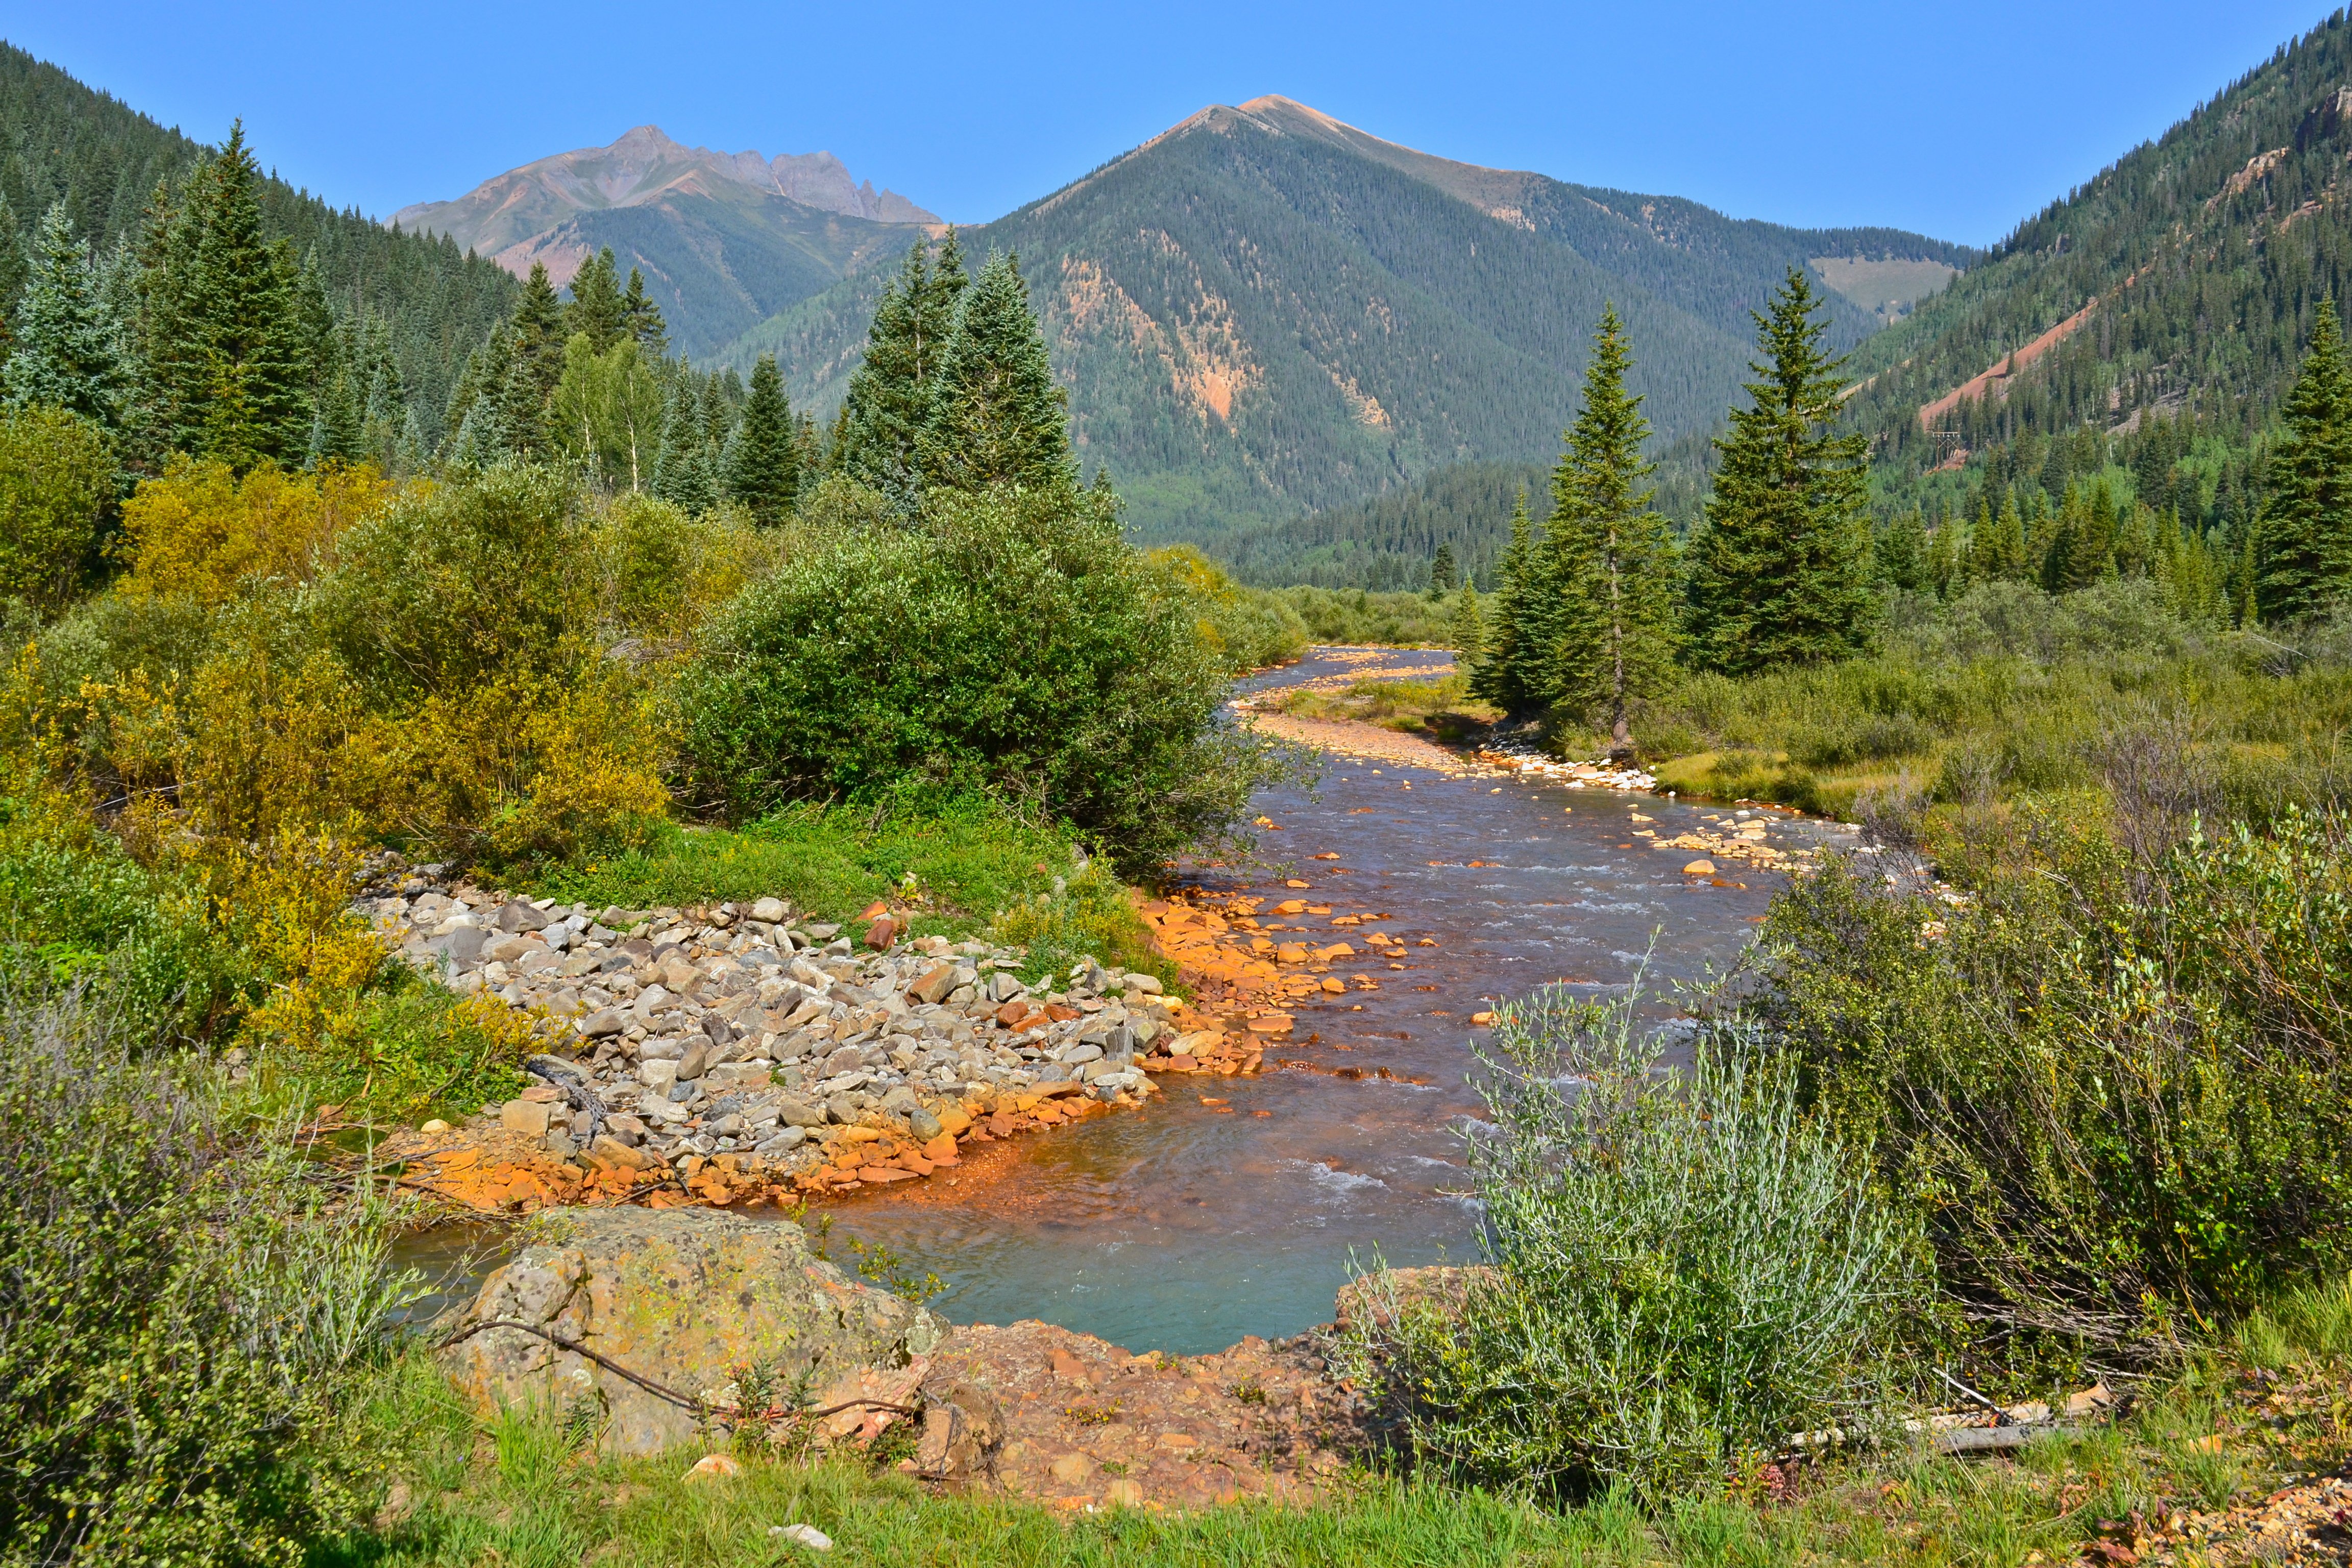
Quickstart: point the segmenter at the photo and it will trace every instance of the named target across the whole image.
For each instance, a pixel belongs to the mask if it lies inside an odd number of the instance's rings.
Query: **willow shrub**
[[[1663,1039],[1640,1019],[1638,995],[1599,1005],[1550,986],[1497,1011],[1484,1095],[1491,1125],[1473,1128],[1468,1146],[1490,1268],[1469,1273],[1451,1304],[1394,1291],[1355,1349],[1401,1403],[1415,1452],[1463,1479],[1502,1488],[1589,1497],[1625,1484],[1653,1500],[1713,1485],[1783,1450],[1791,1434],[1872,1420],[1892,1388],[1893,1352],[1923,1289],[1916,1222],[1868,1190],[1851,1148],[1802,1112],[1788,1065],[1727,1027],[1699,1033],[1689,1067],[1669,1067]]]
[[[38,1004],[0,994],[0,1563],[299,1562],[306,1541],[360,1514],[364,1478],[318,1442],[415,1281],[386,1268],[393,1209],[379,1196],[333,1192],[277,1130],[240,1131],[184,1057],[141,1050],[152,1025],[86,990]]]
[[[1218,649],[1200,634],[1197,599],[1123,542],[1112,503],[1095,493],[996,491],[935,495],[917,525],[819,533],[737,598],[708,635],[707,650],[681,679],[682,728],[702,786],[741,816],[757,816],[792,800],[877,797],[910,782],[993,796],[1016,809],[1063,821],[1108,848],[1127,869],[1147,868],[1241,819],[1252,790],[1277,774],[1273,752],[1215,721],[1229,685]]]
[[[1884,1180],[1924,1208],[1943,1287],[1986,1331],[2142,1354],[2166,1350],[2177,1332],[2250,1307],[2273,1289],[2344,1259],[2352,1208],[2352,823],[2288,809],[2268,833],[2114,831],[2103,799],[1977,817],[1975,840],[1945,845],[1944,869],[1975,891],[1963,909],[1889,889],[1875,867],[1830,865],[1776,900],[1762,936],[1772,966],[1754,1015],[1800,1058],[1818,1112],[1869,1150]]]

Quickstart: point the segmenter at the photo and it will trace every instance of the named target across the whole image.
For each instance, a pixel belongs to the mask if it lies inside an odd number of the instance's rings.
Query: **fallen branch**
[[[437,1342],[435,1349],[447,1349],[486,1330],[503,1328],[525,1332],[584,1358],[659,1398],[706,1417],[719,1415],[740,1417],[744,1415],[740,1406],[717,1405],[677,1392],[653,1381],[569,1337],[518,1321],[500,1319],[482,1321],[462,1327]],[[784,1415],[813,1420],[856,1408],[876,1409],[907,1416],[921,1415],[923,1409],[876,1399],[857,1398],[816,1410],[784,1412]]]

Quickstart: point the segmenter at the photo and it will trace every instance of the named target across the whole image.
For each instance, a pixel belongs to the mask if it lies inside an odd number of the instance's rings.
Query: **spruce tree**
[[[748,509],[759,522],[772,525],[788,516],[796,502],[799,467],[794,447],[793,420],[773,354],[761,354],[755,363],[743,413],[728,449],[724,489],[729,499]]]
[[[1549,705],[1556,675],[1549,644],[1542,634],[1547,622],[1546,603],[1549,595],[1549,552],[1535,539],[1524,488],[1515,500],[1508,542],[1502,559],[1496,608],[1487,619],[1481,659],[1472,678],[1472,693],[1518,718]]]
[[[1441,542],[1437,547],[1431,564],[1428,592],[1431,602],[1436,602],[1454,590],[1458,578],[1458,573],[1450,542]]]
[[[1656,689],[1673,667],[1676,565],[1670,526],[1651,506],[1655,491],[1642,483],[1654,469],[1641,456],[1650,428],[1624,382],[1633,357],[1621,322],[1612,305],[1603,309],[1585,380],[1581,407],[1566,438],[1568,448],[1552,475],[1553,508],[1549,531],[1553,561],[1558,701],[1584,714],[1606,716],[1612,760],[1630,763],[1635,752],[1630,728],[1631,703]]]
[[[716,500],[708,450],[709,442],[689,374],[680,374],[673,385],[652,481],[654,494],[692,516],[709,510]]]
[[[1747,385],[1752,405],[1731,412],[1732,436],[1715,443],[1722,459],[1697,539],[1686,606],[1691,644],[1698,666],[1732,674],[1853,654],[1868,647],[1873,626],[1863,508],[1867,496],[1866,437],[1834,435],[1844,382],[1821,346],[1827,322],[1814,317],[1817,302],[1803,269],[1792,266],[1768,314],[1756,317],[1764,362],[1750,364],[1759,380]]]
[[[1456,667],[1466,672],[1475,670],[1482,658],[1485,643],[1485,622],[1481,602],[1474,581],[1465,579],[1461,587],[1450,622],[1450,639],[1456,655]]]
[[[2315,617],[2344,598],[2352,584],[2352,373],[2347,370],[2338,316],[2331,298],[2322,300],[2300,374],[2281,408],[2284,434],[2268,457],[2268,487],[2252,540],[2252,606],[2264,623],[2290,623]]]
[[[929,420],[916,446],[924,483],[969,491],[1003,484],[1034,489],[1076,485],[1076,473],[1068,441],[1066,392],[1053,378],[1044,339],[1013,256],[995,253],[963,295],[952,331],[941,353]]]
[[[635,338],[647,360],[659,361],[667,352],[666,323],[658,307],[646,293],[640,269],[633,266],[622,303],[622,314],[629,331]]]
[[[1895,592],[1915,595],[1927,591],[1930,585],[1929,545],[1923,514],[1916,508],[1893,519],[1876,542],[1872,554],[1879,582]]]
[[[869,330],[867,344],[845,400],[832,460],[841,471],[885,495],[901,513],[910,513],[920,493],[921,476],[918,445],[932,416],[941,353],[952,332],[957,307],[967,286],[959,240],[950,228],[932,266],[921,243],[909,247],[898,275],[886,284]]]
[[[37,238],[33,268],[20,296],[15,320],[16,343],[0,375],[11,405],[47,405],[61,407],[111,428],[119,426],[128,388],[128,374],[119,352],[117,327],[105,310],[93,270],[59,201],[45,213]]]
[[[1957,596],[1963,580],[1963,570],[1956,541],[1959,529],[1956,521],[1946,517],[1930,534],[1927,563],[1927,574],[1929,584],[1938,600],[1948,602]]]
[[[616,276],[614,252],[608,246],[582,263],[571,282],[572,299],[566,310],[566,335],[586,334],[593,353],[601,356],[630,331],[627,311]]]
[[[285,244],[271,245],[263,235],[258,200],[263,176],[245,143],[240,121],[194,184],[185,220],[193,224],[186,284],[172,330],[185,335],[185,346],[170,356],[183,378],[174,398],[184,443],[199,454],[219,458],[241,469],[261,461],[294,462],[306,453],[310,432],[310,367],[299,321],[296,265]]]

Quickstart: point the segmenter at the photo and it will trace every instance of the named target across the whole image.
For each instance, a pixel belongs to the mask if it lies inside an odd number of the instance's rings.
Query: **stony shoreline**
[[[976,941],[901,940],[906,914],[872,909],[856,940],[774,898],[703,907],[592,910],[415,876],[360,906],[381,936],[410,962],[461,994],[488,996],[535,1017],[550,1048],[531,1060],[532,1087],[453,1126],[438,1121],[389,1138],[379,1153],[406,1163],[409,1185],[478,1211],[529,1212],[553,1205],[641,1202],[652,1205],[818,1196],[919,1178],[958,1163],[957,1148],[1143,1104],[1158,1073],[1237,1072],[1255,1068],[1257,1042],[1166,995],[1155,975],[1106,971],[1090,962],[1032,985],[1020,980],[1021,952]]]

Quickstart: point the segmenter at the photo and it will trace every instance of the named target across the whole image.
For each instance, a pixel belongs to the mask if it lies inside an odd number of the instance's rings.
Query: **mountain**
[[[561,287],[596,248],[611,246],[622,268],[637,266],[668,321],[673,343],[688,354],[704,355],[762,319],[823,289],[878,253],[902,254],[912,234],[940,220],[898,194],[856,184],[838,158],[825,152],[766,160],[755,152],[730,153],[682,146],[654,126],[639,126],[609,145],[549,156],[497,176],[454,201],[412,205],[394,216],[402,229],[444,235],[521,278],[537,260]]]
[[[467,357],[510,311],[518,290],[512,279],[487,262],[470,260],[453,243],[399,233],[271,178],[260,196],[265,228],[317,261],[338,312],[385,318],[408,403],[436,430],[452,384]],[[177,184],[208,148],[19,49],[0,43],[0,190],[16,226],[20,250],[29,247],[35,227],[49,205],[62,200],[78,231],[104,253],[137,232],[144,207],[160,184]]]
[[[2318,301],[2352,282],[2352,27],[2340,11],[2192,111],[2158,140],[2139,146],[2020,226],[1985,261],[1857,353],[1853,366],[1871,380],[1853,402],[1855,421],[1874,437],[1883,498],[1950,511],[1983,484],[2031,480],[2059,495],[2069,479],[2097,473],[2209,526],[2242,521],[2260,478],[2255,454],[2300,362]]]
[[[1285,98],[1210,108],[1042,200],[963,236],[975,258],[996,247],[1015,251],[1032,285],[1087,467],[1108,466],[1141,536],[1203,541],[1393,490],[1453,464],[1548,459],[1573,408],[1592,326],[1608,300],[1625,317],[1640,360],[1634,380],[1663,441],[1714,426],[1736,393],[1751,349],[1750,319],[1790,268],[1830,258],[1956,268],[1974,259],[1967,248],[1886,229],[1801,230],[1727,217],[1695,203],[1564,184],[1543,175],[1458,163],[1387,142]],[[825,411],[840,401],[891,258],[885,258],[754,329],[725,352],[732,363],[774,350],[797,405]],[[1852,345],[1882,325],[1883,279],[1872,278],[1863,303],[1831,295],[1833,337]]]

